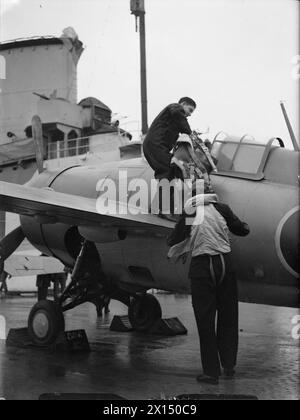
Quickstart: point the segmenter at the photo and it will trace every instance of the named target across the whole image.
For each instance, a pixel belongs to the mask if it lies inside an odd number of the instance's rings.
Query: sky
[[[299,48],[299,2],[295,0],[145,0],[146,11],[148,96],[149,122],[169,103],[176,102],[183,96],[191,96],[199,105],[190,120],[191,128],[203,130],[209,127],[211,138],[220,131],[242,136],[247,133],[264,142],[275,136],[282,137],[287,145],[291,145],[279,104],[280,100],[284,100],[293,126],[299,140],[299,76],[299,67],[294,63],[300,63]],[[140,92],[139,37],[135,30],[135,17],[130,14],[130,0],[0,0],[0,42],[11,39],[41,35],[60,36],[64,27],[73,26],[86,47],[78,66],[78,83],[79,99],[89,96],[97,97],[109,106],[118,115],[124,128],[136,131],[140,126]]]

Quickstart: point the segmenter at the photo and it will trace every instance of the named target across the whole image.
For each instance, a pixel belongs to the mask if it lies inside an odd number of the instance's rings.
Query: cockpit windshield
[[[278,138],[273,138],[269,140],[267,144],[260,143],[256,142],[252,136],[246,135],[241,138],[239,138],[232,136],[226,136],[221,139],[219,133],[214,140],[212,150],[212,155],[218,160],[217,167],[219,175],[241,178],[256,180],[258,181],[264,179],[264,170],[267,159],[272,148],[276,147],[273,143],[277,140],[279,144],[278,147],[284,147],[283,141]]]

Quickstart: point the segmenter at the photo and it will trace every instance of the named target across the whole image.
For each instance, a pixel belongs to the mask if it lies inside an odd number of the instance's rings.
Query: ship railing
[[[90,150],[90,137],[80,137],[82,138],[77,138],[59,141],[47,144],[47,156],[48,160],[60,159],[61,158],[73,157],[87,154]]]

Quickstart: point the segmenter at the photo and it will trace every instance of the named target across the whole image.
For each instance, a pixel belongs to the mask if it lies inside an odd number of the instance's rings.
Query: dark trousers
[[[38,301],[46,300],[48,296],[48,290],[51,286],[51,282],[53,282],[53,291],[54,301],[58,301],[60,295],[62,294],[66,287],[67,278],[67,274],[65,273],[54,273],[56,274],[52,274],[38,275],[36,284],[38,289]]]
[[[159,181],[165,180],[172,181],[175,177],[173,169],[171,167],[171,162],[172,156],[170,152],[166,146],[162,145],[157,145],[152,143],[146,140],[143,145],[143,149],[145,157],[148,162],[150,166],[155,172],[155,179]],[[163,188],[160,188],[155,199],[154,203],[152,203],[152,209],[156,212],[166,214],[174,214],[174,210],[175,206],[174,201],[174,190],[175,189],[171,188],[170,193],[170,202],[164,203],[163,197],[167,196],[164,192]]]
[[[225,274],[222,279],[223,266],[222,261],[220,256],[202,256],[193,258],[190,271],[192,295],[192,302],[198,329],[200,340],[201,357],[204,374],[215,377],[219,377],[221,373],[221,364],[223,368],[229,369],[233,369],[237,362],[238,344],[238,294],[236,277],[231,264],[229,254],[223,256],[225,263]]]
[[[166,146],[154,144],[150,141],[145,140],[143,145],[143,149],[144,155],[151,168],[155,171],[155,179],[159,180],[166,179],[171,180],[171,161],[172,157],[169,150]]]
[[[7,281],[3,281],[0,287],[0,292],[4,292],[6,295],[8,292],[8,288],[6,282]]]

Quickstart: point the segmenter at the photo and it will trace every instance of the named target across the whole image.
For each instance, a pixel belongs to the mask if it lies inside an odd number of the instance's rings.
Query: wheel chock
[[[86,352],[90,351],[90,347],[86,333],[84,330],[80,330],[72,331],[61,332],[54,344],[42,346],[39,346],[33,343],[28,333],[28,328],[20,328],[18,329],[11,329],[8,334],[6,341],[7,346],[15,347],[25,349],[33,348],[44,349],[54,351],[81,352]]]
[[[87,336],[85,330],[76,330],[74,331],[70,331],[62,332],[59,336],[55,344],[54,343],[55,350],[59,351],[76,352],[90,352],[90,347]]]
[[[133,331],[133,329],[128,316],[114,316],[114,317],[110,326],[110,330],[116,332],[129,332]]]
[[[40,401],[50,401],[54,400],[69,401],[73,400],[78,401],[78,400],[85,401],[111,401],[113,400],[126,401],[126,398],[123,397],[115,394],[101,393],[103,394],[86,394],[80,393],[66,394],[55,393],[51,394],[42,394],[39,398]]]
[[[10,347],[16,347],[24,349],[31,348],[35,347],[30,338],[28,333],[28,329],[26,328],[19,328],[17,329],[10,329],[6,340],[6,345]]]
[[[188,331],[187,330],[178,318],[171,318],[169,319],[161,319],[156,322],[151,329],[150,332],[152,334],[167,336],[187,335]]]
[[[248,400],[257,401],[259,400],[257,396],[247,395],[241,395],[237,394],[233,395],[217,394],[184,394],[182,395],[176,396],[175,399],[181,401],[188,400],[192,401],[199,400],[235,400],[243,400],[241,401]]]

